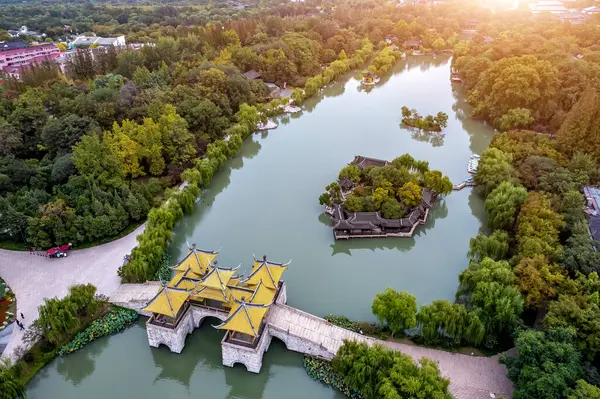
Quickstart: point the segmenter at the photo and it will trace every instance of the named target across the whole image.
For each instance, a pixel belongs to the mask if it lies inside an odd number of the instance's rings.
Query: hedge
[[[98,338],[116,333],[135,323],[138,318],[138,313],[130,309],[118,308],[114,308],[103,317],[92,322],[88,328],[77,334],[73,340],[61,347],[58,354],[62,356],[66,354],[74,352],[80,349],[88,343]]]
[[[306,371],[309,376],[340,391],[349,398],[354,399],[363,399],[361,393],[356,389],[349,386],[344,380],[344,378],[334,371],[330,362],[312,357],[308,356],[304,356],[303,364]]]

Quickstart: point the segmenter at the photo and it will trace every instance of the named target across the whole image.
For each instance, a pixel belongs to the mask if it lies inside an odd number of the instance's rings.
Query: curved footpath
[[[0,250],[0,275],[16,294],[18,319],[27,327],[38,317],[38,306],[43,304],[44,298],[63,297],[68,293],[68,289],[71,285],[90,283],[97,287],[97,293],[110,296],[120,284],[120,279],[117,274],[117,270],[122,264],[124,256],[129,253],[137,244],[136,237],[145,229],[143,224],[128,235],[112,242],[102,245],[86,249],[69,251],[67,258],[50,258],[33,254],[26,251],[18,251]],[[14,350],[20,346],[28,348],[22,340],[23,331],[18,328],[13,328],[12,338],[1,356],[15,361]],[[20,312],[25,316],[24,321],[20,316]]]
[[[125,255],[130,253],[137,244],[136,237],[145,229],[143,224],[127,236],[107,244],[87,249],[70,251],[68,258],[56,259],[33,255],[28,252],[0,250],[0,274],[17,295],[17,314],[23,313],[25,317],[24,323],[27,327],[38,315],[38,306],[43,305],[44,298],[65,297],[70,285],[90,283],[96,286],[99,294],[110,296],[121,286],[117,271]],[[415,359],[426,357],[438,362],[442,374],[451,379],[451,391],[455,399],[483,399],[496,397],[492,393],[500,394],[509,399],[513,390],[512,383],[508,380],[505,367],[498,362],[498,356],[488,357],[475,357],[422,347],[386,341],[379,341],[384,345],[407,354]],[[22,340],[22,331],[14,327],[12,337],[2,356],[16,361],[14,351],[19,346],[28,347]]]

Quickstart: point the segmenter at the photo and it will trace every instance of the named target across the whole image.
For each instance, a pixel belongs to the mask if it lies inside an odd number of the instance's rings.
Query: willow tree
[[[8,359],[0,359],[0,399],[22,399],[26,398],[26,388],[22,381],[17,376]]]

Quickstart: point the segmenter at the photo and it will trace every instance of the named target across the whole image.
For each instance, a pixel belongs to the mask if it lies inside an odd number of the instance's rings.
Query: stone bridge
[[[223,365],[230,366],[239,363],[244,365],[248,371],[259,373],[262,366],[263,355],[268,349],[273,337],[282,341],[289,350],[329,360],[333,359],[344,340],[353,340],[370,344],[380,344],[409,355],[415,360],[425,357],[437,361],[442,375],[450,380],[450,390],[455,399],[487,399],[501,396],[508,399],[512,396],[513,387],[507,376],[506,368],[498,362],[498,356],[488,357],[472,356],[389,341],[383,341],[372,338],[335,326],[321,318],[286,305],[286,293],[284,285],[276,302],[271,307],[267,315],[264,329],[257,344],[253,347],[244,347],[226,342],[225,336],[221,342]],[[157,347],[161,344],[168,346],[171,351],[180,353],[185,345],[185,337],[201,325],[203,318],[214,317],[225,321],[228,312],[192,306],[186,312],[175,329],[147,324],[148,339],[151,346]],[[143,314],[141,310],[156,293],[158,288],[157,283],[122,285],[110,298],[111,303],[133,309]]]

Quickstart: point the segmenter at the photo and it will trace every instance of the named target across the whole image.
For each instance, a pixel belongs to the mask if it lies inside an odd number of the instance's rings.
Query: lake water
[[[369,91],[362,89],[357,79],[350,75],[307,102],[303,113],[279,118],[280,126],[275,130],[255,135],[244,143],[241,153],[216,175],[209,188],[204,191],[194,213],[188,216],[176,227],[170,253],[173,260],[184,256],[188,242],[204,249],[220,250],[219,265],[229,267],[241,264],[241,271],[250,270],[253,254],[280,262],[293,261],[284,275],[288,291],[288,304],[320,316],[335,313],[361,320],[374,321],[370,308],[374,296],[388,287],[413,293],[421,305],[436,299],[453,299],[460,271],[466,268],[469,241],[485,224],[483,201],[470,189],[452,193],[435,206],[426,225],[420,227],[413,238],[393,238],[334,241],[329,221],[317,199],[343,166],[359,155],[390,160],[407,152],[419,160],[426,160],[457,183],[467,177],[466,165],[471,153],[481,154],[495,133],[490,127],[468,118],[470,111],[461,87],[450,84],[450,57],[410,57],[397,63],[389,75]],[[142,322],[118,335],[92,343],[79,352],[53,362],[38,374],[29,385],[29,398],[263,398],[343,398],[341,394],[310,379],[303,370],[301,355],[287,351],[282,343],[275,340],[265,357],[261,374],[247,373],[244,367],[227,368],[221,365],[220,332],[211,327],[217,320],[208,320],[186,340],[182,354],[171,354],[166,347],[149,348]],[[450,116],[444,136],[416,134],[400,126],[402,105],[417,109],[422,115],[444,112]]]

